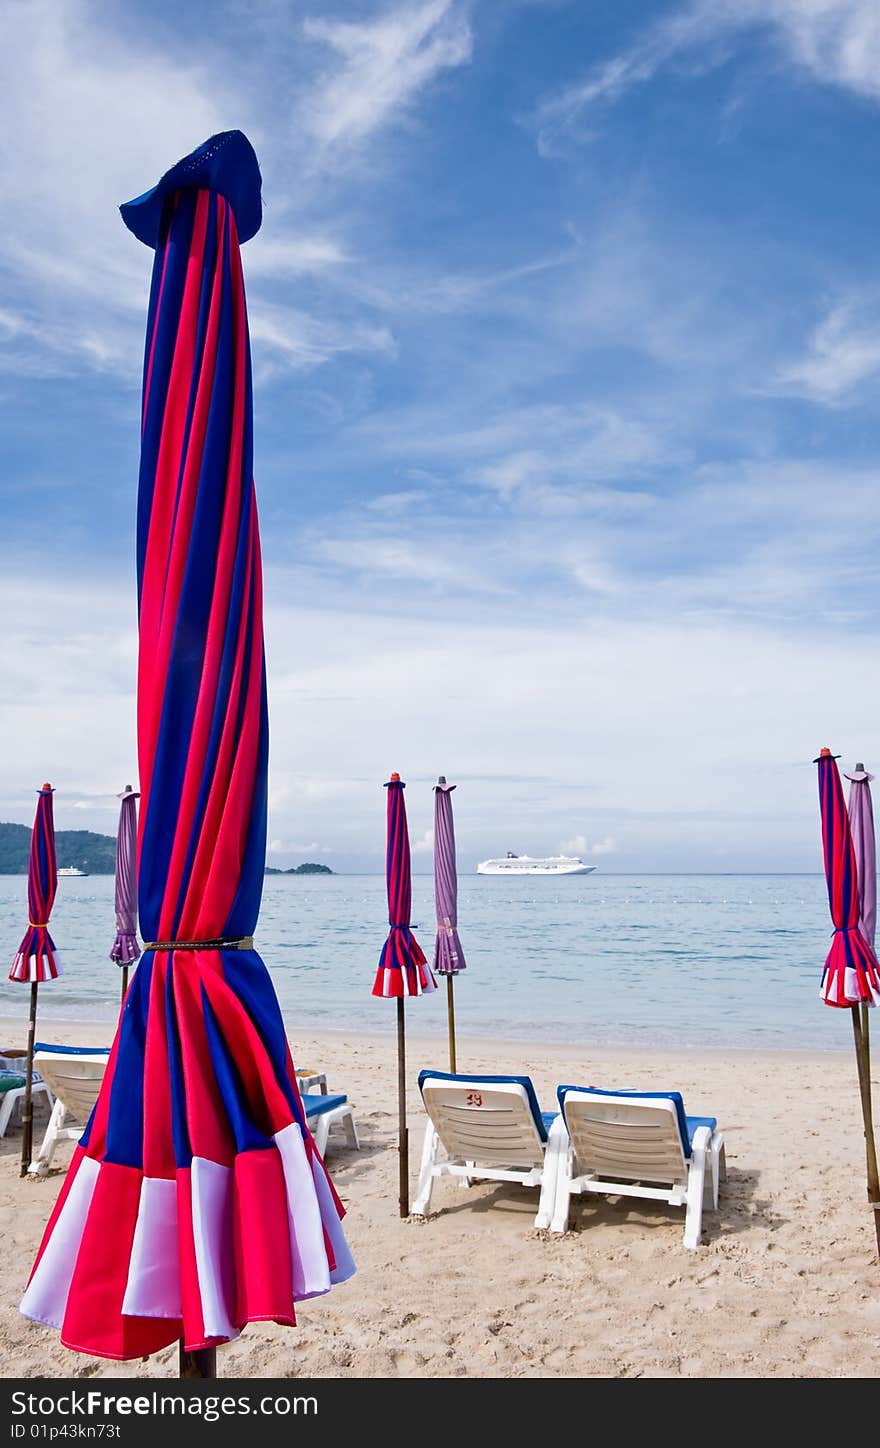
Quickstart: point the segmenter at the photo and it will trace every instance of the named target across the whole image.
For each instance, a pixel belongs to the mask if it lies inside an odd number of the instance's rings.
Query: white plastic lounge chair
[[[571,1197],[582,1192],[655,1199],[686,1208],[684,1246],[695,1250],[700,1244],[703,1209],[717,1210],[719,1182],[726,1179],[724,1143],[714,1118],[686,1117],[680,1093],[613,1091],[560,1085],[558,1095],[561,1112],[550,1134],[559,1138],[556,1192],[551,1231],[563,1233],[567,1230]]]
[[[29,1175],[46,1176],[56,1147],[60,1140],[79,1140],[98,1097],[109,1055],[109,1048],[84,1048],[36,1043],[34,1064],[47,1083],[55,1099],[49,1122],[39,1150],[28,1169]]]
[[[16,1105],[24,1100],[26,1093],[26,1075],[16,1070],[2,1068],[0,1072],[0,1139],[4,1136],[11,1120]],[[51,1109],[53,1098],[48,1086],[35,1071],[32,1080],[32,1101],[42,1094],[46,1099]]]
[[[418,1081],[428,1118],[417,1193],[412,1209],[413,1215],[428,1216],[435,1179],[446,1175],[459,1178],[466,1186],[474,1180],[509,1182],[541,1189],[535,1227],[548,1227],[554,1206],[556,1162],[560,1141],[547,1133],[556,1113],[541,1113],[531,1079],[521,1076],[454,1075],[437,1071],[422,1070]]]
[[[328,1094],[314,1093],[301,1096],[308,1123],[320,1155],[324,1157],[331,1125],[342,1124],[345,1133],[347,1144],[354,1149],[359,1149],[359,1142],[352,1109],[345,1094]]]

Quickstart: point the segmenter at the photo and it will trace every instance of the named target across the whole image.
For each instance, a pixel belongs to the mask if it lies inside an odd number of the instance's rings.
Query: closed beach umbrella
[[[856,855],[837,764],[829,749],[823,748],[817,760],[824,861],[830,911],[835,929],[822,980],[822,995],[827,1005],[851,1010],[865,1137],[868,1199],[873,1212],[877,1244],[880,1251],[880,1185],[872,1113],[869,1040],[862,1024],[862,1007],[874,1004],[880,993],[880,968],[872,946],[865,938],[859,926],[861,907]]]
[[[137,940],[137,802],[139,795],[129,784],[120,796],[121,801],[117,837],[115,887],[116,936],[109,957],[120,966],[122,971],[121,997],[123,1002],[127,991],[129,968],[141,955]]]
[[[27,1045],[25,1096],[23,1106],[21,1159],[20,1174],[26,1175],[32,1152],[32,1080],[38,987],[40,983],[57,978],[61,973],[61,962],[48,928],[49,920],[57,889],[57,869],[52,786],[45,782],[39,791],[30,847],[28,871],[28,928],[20,944],[9,974],[9,980],[29,983],[31,987]]]
[[[850,782],[848,812],[855,855],[859,889],[859,927],[866,941],[873,949],[875,945],[877,891],[876,884],[876,844],[870,783],[874,776],[865,771],[863,763],[858,763],[854,772],[845,776]]]
[[[453,816],[451,795],[456,786],[447,783],[445,776],[440,776],[434,789],[435,799],[434,860],[437,931],[434,958],[434,971],[447,979],[447,1004],[450,1071],[456,1073],[456,1053],[454,1007],[454,977],[467,967],[457,930],[457,873]]]
[[[401,1218],[409,1215],[408,1135],[406,1117],[406,1077],[404,1000],[406,996],[418,996],[436,990],[436,984],[423,953],[411,930],[411,858],[404,797],[405,784],[395,772],[387,784],[387,827],[386,876],[390,930],[381,954],[372,992],[374,996],[397,999],[397,1011],[399,1142],[399,1208]]]
[[[138,517],[139,648],[138,741],[141,792],[138,883],[144,953],[125,1000],[98,1102],[73,1158],[21,1305],[26,1316],[60,1328],[64,1346],[122,1361],[149,1354],[181,1339],[183,1376],[211,1376],[214,1350],[256,1319],[295,1325],[295,1302],[324,1293],[354,1271],[341,1226],[343,1212],[307,1127],[277,999],[254,942],[265,860],[268,740],[260,556],[252,466],[251,368],[239,243],[253,235],[260,223],[260,173],[251,145],[239,131],[215,136],[166,175],[154,190],[123,208],[124,221],[156,252],[147,328]]]

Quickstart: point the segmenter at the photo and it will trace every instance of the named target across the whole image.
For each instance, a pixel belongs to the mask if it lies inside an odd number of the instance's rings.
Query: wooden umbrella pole
[[[123,965],[121,968],[122,981],[121,988],[121,1005],[124,1004],[128,986],[129,969],[128,965]]]
[[[408,1138],[406,1107],[405,1017],[404,1012],[404,1000],[402,996],[397,998],[398,1081],[399,1115],[399,1216],[405,1219],[409,1214],[409,1183]]]
[[[880,1255],[880,1181],[873,1123],[870,1069],[869,1039],[863,1031],[860,1008],[853,1005],[852,1016],[865,1139],[868,1201],[873,1213],[878,1255]]]
[[[186,1350],[182,1340],[179,1343],[179,1366],[178,1377],[182,1379],[213,1379],[217,1377],[216,1366],[216,1348],[210,1348],[191,1351]]]
[[[25,1094],[23,1106],[22,1125],[22,1139],[20,1177],[26,1177],[31,1160],[33,1135],[33,1112],[32,1089],[38,982],[33,981],[31,985],[29,1023],[28,1028]]]
[[[456,1075],[456,1051],[454,1005],[454,976],[450,973],[447,977],[447,1003],[449,1050],[450,1072]]]

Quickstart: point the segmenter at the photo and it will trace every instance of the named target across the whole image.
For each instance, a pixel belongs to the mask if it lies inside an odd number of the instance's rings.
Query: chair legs
[[[18,1087],[4,1093],[0,1105],[0,1139],[4,1136],[12,1116],[16,1103],[24,1100],[25,1092],[25,1087]],[[35,1081],[32,1086],[32,1101],[39,1095],[44,1095],[51,1109],[54,1099],[46,1083],[41,1081]]]
[[[713,1199],[717,1202],[717,1193],[715,1185],[715,1176],[717,1165],[713,1157],[711,1133],[707,1127],[701,1127],[694,1133],[688,1176],[685,1227],[683,1245],[690,1250],[696,1250],[700,1244],[704,1198],[707,1189],[711,1190]],[[707,1183],[707,1157],[709,1158],[711,1177]]]
[[[536,1229],[549,1229],[555,1216],[558,1186],[558,1178],[562,1163],[562,1158],[567,1155],[568,1136],[561,1114],[554,1119],[550,1128],[545,1152],[542,1181],[538,1210],[534,1224]]]
[[[53,1106],[48,1125],[38,1152],[36,1156],[28,1166],[28,1175],[47,1176],[53,1154],[64,1128],[64,1122],[67,1115],[67,1109],[64,1103],[60,1098],[56,1098]]]
[[[351,1104],[345,1103],[332,1111],[323,1113],[318,1117],[313,1130],[314,1141],[319,1154],[323,1157],[326,1150],[331,1126],[338,1122],[343,1126],[347,1144],[354,1149],[359,1149],[359,1142]]]
[[[439,1136],[430,1119],[427,1124],[423,1145],[419,1179],[416,1197],[411,1208],[411,1215],[426,1217],[429,1212],[434,1180],[434,1173],[439,1145]]]

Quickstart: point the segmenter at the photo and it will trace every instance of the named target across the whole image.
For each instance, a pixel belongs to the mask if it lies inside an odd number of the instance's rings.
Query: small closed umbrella
[[[880,1252],[880,1183],[872,1114],[869,1041],[861,1020],[863,1008],[875,1004],[880,995],[880,967],[873,950],[860,929],[861,906],[856,854],[837,764],[829,749],[823,748],[817,759],[824,862],[831,917],[835,928],[822,979],[822,995],[826,1005],[851,1010],[865,1139],[868,1200],[873,1212],[877,1245]]]
[[[447,783],[445,776],[440,776],[434,789],[435,797],[434,863],[435,871],[435,897],[437,928],[434,958],[434,972],[446,977],[449,1056],[451,1073],[456,1073],[456,1052],[454,1002],[454,977],[467,967],[457,930],[457,873],[453,816],[451,795],[456,786]]]
[[[26,1175],[31,1158],[33,1121],[32,1092],[33,1064],[38,988],[40,983],[57,978],[61,973],[61,962],[48,928],[49,920],[57,889],[57,866],[53,808],[53,787],[45,782],[40,790],[31,839],[28,870],[28,901],[29,923],[10,970],[9,979],[18,982],[29,982],[31,986],[27,1044],[26,1079],[23,1112],[20,1175]]]
[[[385,787],[388,791],[387,802],[386,878],[390,930],[381,954],[372,990],[373,996],[396,999],[397,1011],[399,1154],[399,1210],[401,1218],[409,1216],[408,1135],[406,1113],[406,1066],[404,1001],[406,996],[418,996],[434,991],[436,984],[423,952],[411,930],[411,857],[403,790],[405,786],[398,773],[393,773]]]
[[[875,832],[870,784],[874,776],[867,772],[862,763],[858,763],[853,773],[844,773],[850,783],[848,812],[855,855],[859,889],[859,927],[868,944],[875,948],[877,896]]]
[[[115,888],[116,935],[109,957],[122,968],[121,1000],[124,1001],[128,985],[129,967],[137,961],[141,953],[137,940],[137,862],[136,858],[137,836],[137,801],[139,795],[129,784],[119,797],[121,801],[117,837]]]
[[[845,774],[850,783],[848,811],[855,855],[859,890],[859,929],[871,948],[875,948],[877,891],[876,870],[876,845],[870,782],[874,777],[865,770],[863,763],[857,763],[855,772]],[[867,1063],[867,1075],[862,1087],[867,1096],[871,1125],[871,1140],[875,1140],[873,1133],[870,1064],[869,1006],[864,1002],[860,1007],[860,1022],[864,1040],[864,1057]]]

